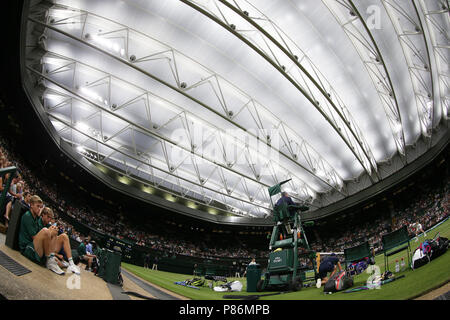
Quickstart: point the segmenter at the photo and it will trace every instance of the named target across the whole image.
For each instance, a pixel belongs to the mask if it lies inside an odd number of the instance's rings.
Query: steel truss
[[[57,11],[68,11],[67,16],[59,19],[53,18],[51,10],[46,18],[47,23],[38,20],[40,9],[35,10],[34,16],[30,14],[29,20],[49,29],[63,34],[86,44],[117,59],[185,96],[226,120],[249,135],[257,138],[271,148],[277,151],[283,156],[296,164],[321,183],[321,185],[335,190],[339,193],[346,195],[345,185],[343,180],[332,166],[300,136],[260,103],[217,74],[172,48],[156,40],[128,27],[85,11],[81,11],[64,6],[57,5],[51,8]],[[104,43],[113,39],[119,39],[123,46],[123,50],[114,50],[112,43]],[[255,127],[260,130],[255,134],[247,130],[248,125],[244,124],[244,118],[253,120],[250,127]],[[144,62],[150,62],[164,65],[158,74]],[[97,25],[89,18],[102,21],[102,32],[94,31],[90,33]],[[214,101],[205,103],[200,100],[205,97],[204,90],[209,90],[207,96],[214,97]],[[279,149],[275,149],[272,144],[274,140],[283,142]],[[261,132],[274,131],[277,136],[261,135]],[[67,28],[63,31],[61,26],[79,25],[79,28]],[[236,100],[238,96],[241,103],[233,105],[226,102]],[[140,55],[132,54],[133,50],[144,52]],[[93,37],[101,38],[101,41],[92,41]],[[195,73],[188,73],[195,66]],[[235,111],[230,109],[230,105],[234,107]],[[200,86],[202,91],[196,91]],[[138,38],[145,41],[138,42]],[[183,80],[181,74],[186,78]]]
[[[346,190],[342,180],[333,168],[304,140],[278,119],[272,122],[272,128],[280,129],[280,138],[284,143],[283,147],[288,151],[290,160],[294,159],[297,164],[323,182],[327,185],[332,187],[336,190],[345,195]],[[130,60],[134,63],[152,60],[165,60],[170,62],[173,67],[171,69],[178,87],[184,91],[200,86],[207,82],[212,87],[210,79],[214,78],[216,84],[219,90],[214,90],[218,99],[224,92],[220,87],[221,81],[226,81],[216,74],[212,74],[211,78],[204,78],[188,87],[185,82],[180,81],[178,71],[176,60],[176,54],[180,54],[172,49],[158,52],[138,58],[130,56]],[[245,110],[249,111],[259,128],[266,128],[263,119],[269,112],[254,100],[249,98],[247,103],[234,115],[226,107],[225,98],[221,105],[225,113],[235,125],[239,127],[239,125],[235,123],[237,116]],[[89,13],[84,13],[78,16],[72,12],[73,16],[64,18],[59,20],[52,18],[51,14],[47,15],[49,22],[55,25],[73,25],[79,23],[83,25],[80,38],[87,37],[86,27]],[[124,60],[127,60],[128,52],[130,49],[130,33],[135,31],[128,28],[123,28],[97,34],[96,37],[104,37],[110,39],[117,38],[125,40],[127,52],[119,51],[120,56],[125,56]],[[55,27],[39,21],[31,14],[29,20],[54,31],[58,31],[66,35],[67,33],[57,29]],[[110,36],[116,32],[126,32],[126,37]],[[165,53],[170,53],[172,57],[157,56]],[[299,155],[303,155],[303,164],[299,163]],[[266,144],[270,146],[270,137],[262,137],[267,139]],[[255,169],[254,174],[257,179],[258,174]],[[286,155],[283,151],[278,150],[281,154]],[[292,137],[298,138],[295,141]],[[278,123],[275,127],[273,123]],[[310,189],[310,191],[317,192]]]
[[[436,83],[438,98],[435,97],[434,102],[435,107],[434,112],[435,118],[441,111],[442,119],[447,120],[450,108],[449,71],[449,51],[450,47],[449,38],[450,23],[449,16],[449,5],[448,1],[432,1],[414,0],[413,2],[417,12],[421,14],[422,21],[426,21],[422,25],[426,37],[429,51],[433,53],[429,55],[435,60],[431,67],[435,70],[434,74],[436,77]]]
[[[399,154],[403,156],[402,160],[405,165],[406,150],[404,134],[399,108],[395,93],[390,76],[379,49],[366,23],[357,9],[351,0],[321,0],[326,5],[353,44],[366,68],[380,99],[390,126],[393,137]]]
[[[46,53],[41,60],[43,64],[41,71],[28,67],[36,76],[47,81],[47,90],[43,93],[44,105],[49,116],[65,127],[59,133],[70,128],[72,133],[66,138],[75,146],[90,147],[75,139],[73,131],[96,138],[96,142],[113,150],[108,154],[104,152],[103,161],[107,160],[120,150],[123,155],[148,166],[158,162],[160,172],[164,165],[165,172],[179,179],[184,177],[184,181],[198,181],[197,185],[210,191],[220,190],[219,194],[249,203],[264,201],[267,206],[258,206],[268,210],[269,202],[265,191],[267,187],[281,180],[292,178],[291,186],[301,201],[312,202],[312,189],[293,173],[261,155],[249,145],[228,134],[225,130],[217,128],[187,111],[152,93],[102,71],[75,60],[52,53]],[[147,125],[132,122],[120,113],[127,108],[136,113],[147,115]],[[260,159],[259,170],[267,170],[271,173],[257,179],[249,175],[255,172],[255,162]],[[78,103],[77,109],[81,109],[80,103],[89,110],[83,118],[73,113],[73,101]],[[163,124],[155,129],[151,120],[156,116],[151,107],[157,103],[158,115]],[[184,128],[179,133],[185,134],[178,142],[170,138],[171,128]],[[111,92],[118,92],[127,99],[116,105],[110,104],[114,98]],[[193,133],[197,129],[206,134],[205,140],[197,141]],[[239,157],[232,159],[227,155],[230,144]],[[80,79],[86,79],[86,73],[91,77],[84,87],[79,87]],[[70,72],[66,77],[71,83],[61,83],[60,74]],[[221,155],[214,158],[210,157],[211,150],[221,150]],[[139,143],[144,137],[146,142],[153,142],[146,149]],[[57,112],[70,105],[70,110],[65,115]],[[63,97],[53,105],[49,104],[49,100],[55,100],[55,96]],[[203,170],[207,165],[209,169],[205,175],[201,173],[200,166]],[[113,121],[118,123],[115,130],[110,126]],[[201,143],[199,147],[193,148],[194,142]],[[166,110],[160,114],[161,107]],[[57,90],[51,86],[57,85]]]
[[[416,10],[406,3],[401,1],[389,0],[381,0],[384,7],[394,27],[406,61],[415,97],[416,105],[421,131],[424,136],[430,138],[430,142],[429,146],[431,147],[431,142],[433,123],[433,105],[434,101],[433,78],[430,59],[421,20]]]
[[[233,1],[234,5],[227,1],[220,0],[208,1],[202,1],[180,0],[185,3],[223,27],[237,37],[265,59],[302,93],[312,105],[316,108],[342,139],[366,172],[373,182],[372,174],[377,176],[377,168],[376,161],[362,133],[345,105],[331,85],[307,55],[272,21],[256,8],[246,1]],[[238,28],[235,21],[239,21],[243,25]],[[243,8],[250,8],[252,15]]]

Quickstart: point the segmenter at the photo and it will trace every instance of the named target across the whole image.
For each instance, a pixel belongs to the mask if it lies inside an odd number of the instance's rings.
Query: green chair
[[[256,287],[257,291],[287,289],[295,291],[302,290],[304,280],[316,280],[315,261],[310,256],[316,256],[312,252],[307,240],[303,227],[299,211],[307,211],[308,207],[301,205],[289,205],[284,202],[277,206],[272,203],[272,196],[282,193],[281,185],[290,181],[290,179],[268,188],[270,199],[273,209],[273,214],[274,224],[269,244],[269,250],[270,250],[267,269],[264,275],[264,279],[259,280]],[[314,273],[314,277],[307,278],[305,274],[305,268],[300,265],[298,249],[300,247],[305,248],[313,266]]]
[[[281,222],[286,219],[289,218],[290,214],[289,215],[288,207],[287,203],[284,202],[279,205],[274,207],[273,214],[274,223],[275,222]]]
[[[347,270],[347,263],[358,261],[366,257],[373,257],[373,253],[368,242],[368,241],[356,246],[348,248],[344,248],[345,267]]]
[[[388,258],[393,255],[402,251],[407,250],[408,265],[410,266],[410,246],[409,241],[410,241],[406,225],[397,230],[382,236],[383,253],[384,255],[385,271],[389,270]]]

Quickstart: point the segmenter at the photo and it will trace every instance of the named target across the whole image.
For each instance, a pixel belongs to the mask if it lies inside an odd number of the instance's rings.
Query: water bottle
[[[396,261],[395,267],[395,271],[397,274],[400,270],[399,271],[400,268],[398,258]]]
[[[403,256],[401,259],[400,268],[401,266],[401,271],[404,271],[405,269],[405,262]]]

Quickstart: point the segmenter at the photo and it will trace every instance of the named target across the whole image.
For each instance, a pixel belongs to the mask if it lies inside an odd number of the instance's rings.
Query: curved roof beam
[[[378,174],[376,162],[362,136],[361,132],[356,126],[344,104],[340,104],[339,109],[331,99],[331,94],[327,92],[322,83],[320,84],[297,60],[295,55],[290,52],[278,41],[257,24],[254,20],[249,18],[244,12],[225,1],[218,0],[236,13],[249,24],[254,27],[256,31],[264,36],[263,42],[266,50],[256,41],[246,34],[248,30],[236,30],[236,26],[228,21],[220,9],[215,1],[213,8],[195,4],[196,1],[184,0],[180,0],[184,3],[190,6],[221,26],[234,35],[256,52],[268,62],[299,90],[302,94],[316,109],[333,128],[345,143],[366,172],[373,184],[373,174],[380,178]],[[300,69],[299,78],[294,76],[280,61],[284,56],[288,57],[296,67]],[[302,52],[304,58],[310,62],[316,77],[318,76],[318,69],[313,66],[311,60]],[[282,56],[276,56],[272,50],[276,48],[282,52]],[[267,39],[275,45],[275,47],[271,47],[265,39]],[[215,8],[219,11],[217,13],[213,12]],[[267,20],[273,25],[273,21]],[[313,91],[317,91],[315,95]]]
[[[115,133],[110,132],[113,134],[106,139],[102,138],[104,133],[101,129],[97,134],[92,134],[92,130],[96,130],[99,128],[91,128],[86,125],[80,126],[81,121],[94,117],[95,113],[84,119],[76,119],[71,116],[70,119],[65,119],[52,111],[61,107],[61,105],[45,110],[48,116],[64,126],[58,130],[58,134],[69,128],[72,130],[71,135],[71,139],[68,139],[72,146],[80,146],[84,147],[84,143],[76,142],[73,136],[74,131],[99,145],[103,145],[109,149],[111,153],[102,155],[98,149],[95,151],[101,159],[100,163],[105,164],[107,159],[113,159],[113,154],[121,154],[135,161],[166,174],[166,177],[158,177],[152,169],[151,174],[161,179],[165,179],[170,176],[201,188],[201,190],[205,189],[222,196],[228,198],[267,210],[270,210],[269,206],[264,206],[246,199],[250,195],[236,192],[236,184],[231,192],[225,193],[221,191],[225,187],[218,184],[214,184],[218,188],[211,188],[206,185],[207,181],[202,183],[194,181],[196,174],[183,169],[178,168],[166,169],[161,166],[154,165],[155,160],[166,165],[166,159],[158,159],[154,156],[150,156],[146,153],[138,150],[132,150],[123,146],[115,146],[112,142],[113,138],[129,130],[138,130],[131,124]],[[109,113],[100,104],[90,101],[83,97],[77,96],[77,93],[58,83],[49,77],[28,66],[27,69],[39,77],[59,87],[73,96],[69,96],[71,100],[88,104],[95,108],[99,108],[99,113]],[[52,95],[64,95],[64,94],[54,90],[50,90]],[[162,146],[167,142],[161,139],[156,142]],[[194,178],[188,179],[180,173],[185,173]],[[158,187],[157,183],[153,183],[154,187]],[[179,188],[187,188],[179,184]],[[270,206],[269,199],[265,199]],[[120,162],[120,159],[116,159],[115,162]],[[223,202],[220,198],[215,200]],[[261,194],[266,195],[266,193]]]
[[[436,105],[435,112],[440,109],[443,119],[448,120],[448,116],[450,112],[450,100],[449,91],[450,93],[449,73],[444,70],[449,67],[449,36],[448,32],[450,24],[449,19],[449,6],[448,1],[433,1],[413,0],[415,7],[422,9],[417,11],[423,16],[422,21],[425,21],[422,26],[427,39],[428,49],[433,52],[434,64],[430,67],[435,70],[436,81],[439,97],[433,101]],[[441,25],[439,19],[445,26]]]
[[[343,180],[333,167],[304,139],[261,104],[218,75],[172,48],[159,41],[130,28],[94,14],[76,9],[75,13],[71,10],[71,15],[57,19],[48,16],[50,24],[42,22],[30,15],[29,20],[40,25],[78,41],[114,58],[183,95],[242,130],[247,134],[263,141],[266,145],[303,169],[316,179],[344,196],[348,195]],[[123,52],[119,50],[108,50],[93,41],[86,41],[86,22],[89,16],[116,24],[116,29],[109,32],[104,32],[105,39],[117,37],[122,33],[125,48]],[[148,56],[134,57],[131,62],[128,58],[130,52],[130,33],[135,33],[161,45],[164,52],[169,52],[169,56],[163,56],[161,51]],[[284,151],[276,148],[272,145],[270,136],[261,136],[256,135],[238,123],[239,114],[247,111],[258,130],[269,130],[276,129],[277,139],[283,143]],[[202,72],[207,72],[207,77],[198,78],[198,82],[188,85],[180,79],[177,70],[182,64],[183,59],[190,59],[191,64],[196,64]],[[172,79],[164,80],[146,70],[140,63],[151,59],[170,60],[170,67]],[[208,87],[220,102],[222,110],[218,111],[198,99],[202,97],[193,97],[188,91],[202,85]],[[236,113],[231,113],[226,104],[226,96],[225,87],[233,87],[241,96],[245,97],[244,102]],[[75,35],[54,26],[79,24],[82,30],[81,34]],[[71,7],[57,5],[55,8],[67,9]],[[183,58],[177,60],[177,54]]]
[[[116,133],[110,133],[108,140],[131,127],[133,132],[141,132],[146,136],[154,138],[161,143],[169,171],[175,171],[190,154],[195,155],[198,159],[202,159],[227,172],[233,173],[241,177],[244,188],[248,190],[248,183],[253,182],[265,188],[271,186],[240,171],[233,169],[227,165],[229,159],[224,151],[222,159],[210,159],[206,154],[210,150],[197,148],[192,148],[190,144],[174,141],[160,130],[166,125],[177,119],[185,129],[189,124],[187,119],[194,120],[190,126],[192,127],[196,124],[200,129],[207,125],[210,133],[209,138],[214,136],[220,150],[227,150],[222,138],[226,139],[225,143],[231,143],[236,147],[246,145],[242,142],[236,141],[236,137],[231,137],[223,130],[216,128],[212,125],[177,106],[145,90],[123,80],[116,78],[108,73],[72,59],[53,54],[47,54],[45,58],[50,59],[61,59],[56,69],[47,69],[48,73],[44,78],[59,87],[100,110],[126,123],[126,128],[119,128]],[[148,123],[148,127],[134,123],[117,113],[121,109],[131,105],[132,101],[144,100],[142,108],[146,107],[150,104],[145,98],[150,96],[154,97],[163,102],[168,108],[164,112],[168,114],[166,123],[155,130],[150,129],[152,123]],[[112,81],[115,83],[114,89],[118,88],[119,83],[133,87],[134,96],[127,95],[132,98],[116,106],[111,105],[111,96],[98,98],[102,95],[87,88],[105,86],[104,92],[111,94]],[[302,180],[269,159],[260,167],[267,167],[272,169],[276,166],[280,168],[287,174],[280,179],[271,173],[273,179],[272,183],[276,183],[287,176],[295,179],[300,185],[294,185],[294,188],[307,197],[310,189]],[[80,67],[87,67],[91,71],[98,73],[86,87],[76,88],[75,79],[80,77]],[[240,160],[248,167],[252,167],[252,160],[250,155],[254,155],[258,153],[247,145],[237,152],[240,156],[245,155],[245,159],[234,159],[234,165]],[[185,153],[186,158],[176,165],[176,161],[170,158],[166,144],[181,150]],[[70,77],[73,83],[68,85],[63,84],[51,78],[51,75],[68,71],[74,73]],[[189,130],[181,130],[185,135],[183,141],[192,143],[193,139]],[[208,179],[196,170],[197,176],[200,183],[205,184]],[[133,148],[135,153],[140,152],[146,154],[148,150],[138,150],[133,139]],[[101,132],[101,137],[105,136],[100,122],[97,129]],[[248,198],[257,199],[247,191]],[[210,143],[208,139],[201,144]],[[265,158],[259,155],[258,160]],[[131,106],[136,109],[138,105]],[[228,190],[225,183],[224,188]],[[31,69],[36,73],[36,69]]]
[[[378,47],[366,23],[357,9],[351,0],[322,0],[336,19],[339,24],[343,29],[353,44],[368,72],[379,96],[387,117],[395,143],[398,151],[404,164],[406,163],[406,150],[404,134],[399,108],[394,89],[388,72],[382,56]],[[362,25],[365,35],[355,26],[356,20]],[[343,8],[347,13],[342,13]]]
[[[241,194],[231,195],[222,192],[218,189],[213,189],[207,186],[198,183],[181,175],[176,174],[178,170],[170,172],[151,163],[155,160],[163,163],[164,160],[154,158],[148,158],[146,162],[139,154],[132,154],[125,149],[112,146],[103,140],[91,135],[77,127],[73,122],[70,122],[52,113],[47,111],[47,115],[58,123],[63,125],[59,132],[69,129],[74,131],[81,135],[85,136],[86,140],[82,143],[78,143],[71,139],[61,138],[69,143],[74,147],[80,147],[84,149],[79,152],[90,161],[106,166],[115,171],[119,171],[106,161],[109,159],[120,162],[113,159],[113,154],[121,154],[135,161],[152,168],[151,175],[158,178],[163,182],[169,176],[177,178],[177,184],[180,189],[187,189],[187,192],[182,193],[181,197],[187,200],[193,200],[185,197],[189,191],[195,193],[191,188],[184,187],[179,181],[182,180],[197,187],[211,191],[224,197],[215,201],[223,202],[227,206],[231,206],[225,202],[226,198],[231,198],[238,201],[270,211],[270,208],[245,200],[245,195]],[[169,190],[160,188],[161,183],[154,182],[150,181],[152,186],[160,190],[180,197],[180,194],[174,193]],[[106,155],[99,150],[98,145],[102,145],[113,151]],[[89,142],[95,142],[97,147],[94,151],[85,146]],[[145,183],[150,182],[137,179],[129,174],[128,169],[125,174],[132,179]],[[91,151],[98,156],[94,159],[86,154]],[[145,170],[141,169],[137,166],[135,170],[148,174]],[[159,176],[154,172],[156,170],[166,175],[164,176]],[[224,210],[220,208],[216,207],[210,205],[211,201],[207,204],[214,208]],[[205,197],[203,193],[203,201],[206,202]],[[126,167],[133,167],[129,163]],[[191,172],[186,174],[192,175]],[[71,99],[77,100],[75,97]]]
[[[419,119],[421,132],[425,137],[430,138],[429,143],[430,148],[431,144],[433,121],[433,103],[434,99],[433,88],[433,78],[427,45],[419,16],[418,17],[417,10],[415,16],[408,13],[408,8],[405,2],[393,0],[381,0],[384,7],[394,27],[406,61],[416,101],[416,107]],[[425,48],[426,56],[420,50]],[[421,39],[423,43],[417,43]]]

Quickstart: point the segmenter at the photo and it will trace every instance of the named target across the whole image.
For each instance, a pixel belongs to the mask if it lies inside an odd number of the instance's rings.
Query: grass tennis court
[[[413,271],[408,269],[395,275],[405,275],[405,277],[396,281],[383,285],[379,289],[367,290],[349,293],[340,292],[327,295],[323,293],[323,286],[320,290],[313,286],[308,288],[304,288],[300,291],[265,297],[261,297],[260,300],[382,300],[400,300],[413,299],[445,284],[450,280],[450,249],[445,254],[437,258],[430,263],[420,268]],[[223,299],[223,296],[229,294],[244,295],[267,294],[271,292],[246,292],[246,278],[226,278],[230,281],[238,280],[242,282],[244,289],[240,292],[231,293],[223,292],[216,292],[206,286],[202,287],[198,290],[174,284],[177,281],[182,281],[194,277],[191,275],[179,274],[145,269],[141,267],[128,264],[122,263],[123,268],[144,279],[159,286],[191,299],[198,300],[218,300]],[[438,231],[442,237],[450,238],[450,218],[448,220],[427,233],[427,238],[432,239]],[[354,288],[365,285],[369,275],[368,273],[362,273],[354,278]],[[407,263],[406,256],[407,252],[406,250],[388,258],[391,271],[395,270],[395,260],[404,257]],[[380,267],[381,274],[385,271],[383,255],[378,254],[375,259],[376,265]],[[418,241],[410,241],[411,251],[413,252],[424,238],[420,236]]]

